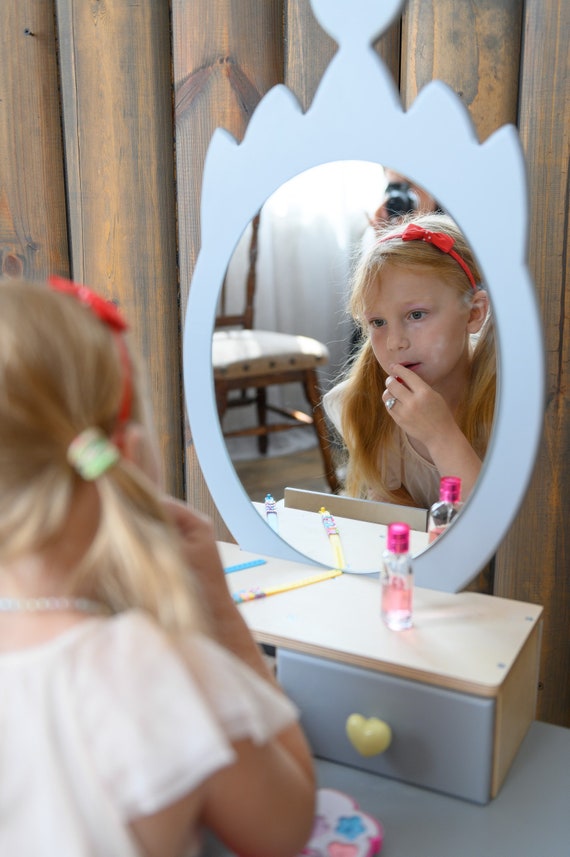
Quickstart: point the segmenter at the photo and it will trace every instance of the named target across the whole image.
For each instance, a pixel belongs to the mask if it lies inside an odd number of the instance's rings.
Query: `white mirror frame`
[[[270,195],[291,178],[319,164],[345,160],[369,161],[392,167],[428,189],[458,223],[477,256],[490,295],[498,336],[499,381],[494,429],[480,479],[461,516],[448,533],[413,560],[417,585],[443,591],[458,591],[467,585],[493,555],[509,528],[524,497],[532,472],[543,426],[545,366],[542,330],[534,288],[527,266],[528,201],[524,158],[516,129],[507,124],[480,145],[466,108],[452,90],[438,80],[427,85],[406,113],[389,72],[371,46],[400,10],[401,0],[380,4],[375,0],[312,0],[313,11],[340,46],[326,72],[310,108],[304,115],[292,92],[282,85],[274,87],[257,106],[241,144],[221,128],[213,135],[204,166],[201,212],[202,243],[189,294],[183,340],[184,382],[190,432],[208,489],[229,530],[243,550],[317,566],[316,562],[293,549],[268,526],[246,495],[228,455],[217,412],[211,363],[212,339],[218,298],[229,261],[245,228]],[[501,186],[501,211],[493,212],[491,203]]]

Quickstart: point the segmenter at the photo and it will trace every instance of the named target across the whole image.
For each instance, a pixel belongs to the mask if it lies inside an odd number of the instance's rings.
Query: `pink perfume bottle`
[[[432,543],[440,535],[444,532],[457,516],[462,507],[461,494],[461,479],[458,477],[448,476],[441,478],[440,483],[439,501],[433,504],[430,510],[428,529],[428,543]]]
[[[387,546],[382,556],[381,585],[381,616],[387,627],[393,630],[404,630],[409,628],[413,625],[412,616],[413,574],[411,556],[409,551],[410,529],[406,523],[393,523],[388,526]]]

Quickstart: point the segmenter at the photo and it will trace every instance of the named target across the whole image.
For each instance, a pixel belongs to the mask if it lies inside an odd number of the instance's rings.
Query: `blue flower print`
[[[335,832],[343,836],[349,840],[354,840],[360,835],[366,832],[366,828],[359,815],[355,815],[351,816],[340,816]]]

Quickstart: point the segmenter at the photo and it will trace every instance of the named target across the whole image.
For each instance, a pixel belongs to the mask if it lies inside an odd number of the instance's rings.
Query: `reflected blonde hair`
[[[394,503],[417,506],[417,502],[403,486],[394,492],[386,483],[386,451],[392,447],[399,430],[387,412],[381,397],[385,387],[386,375],[374,356],[365,320],[366,308],[371,296],[382,284],[382,272],[387,268],[421,269],[437,275],[470,306],[474,291],[463,269],[450,255],[421,240],[404,241],[397,237],[409,222],[414,222],[433,232],[444,232],[455,239],[454,249],[468,265],[477,284],[481,284],[481,274],[471,249],[454,221],[448,215],[432,213],[408,218],[381,231],[373,244],[356,263],[349,305],[350,313],[362,331],[361,346],[345,375],[347,383],[342,402],[341,430],[347,458],[346,490],[351,496],[364,497],[372,495]],[[480,458],[485,455],[492,429],[496,390],[496,348],[492,318],[489,314],[475,340],[471,359],[469,383],[457,417],[459,426]]]
[[[87,428],[98,427],[110,437],[115,430],[123,392],[124,372],[115,338],[109,327],[73,296],[52,291],[42,283],[4,280],[0,282],[0,564],[40,549],[63,532],[80,479],[66,459],[70,441]],[[150,613],[167,629],[177,631],[203,626],[194,584],[183,559],[178,533],[163,511],[158,488],[135,466],[121,457],[120,462],[96,480],[101,511],[95,537],[69,582],[69,593],[80,591],[106,603],[115,612],[138,607]],[[140,368],[131,350],[133,398],[131,420],[145,424],[149,405],[143,391]]]

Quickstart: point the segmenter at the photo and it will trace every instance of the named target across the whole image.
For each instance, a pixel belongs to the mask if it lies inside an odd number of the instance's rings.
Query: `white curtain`
[[[369,230],[369,221],[380,203],[385,185],[383,169],[378,165],[365,162],[344,161],[323,165],[303,173],[281,187],[263,206],[260,223],[257,266],[257,286],[254,324],[256,328],[310,336],[326,343],[330,352],[330,364],[322,370],[320,377],[323,392],[333,384],[349,355],[352,322],[346,311],[352,262]],[[230,304],[241,301],[247,272],[250,227],[237,247],[229,267],[227,285]],[[301,431],[274,433],[269,440],[269,454],[282,454],[313,445],[316,441],[313,431]],[[299,384],[270,390],[270,399],[290,407],[306,408],[306,402]],[[252,458],[256,456],[256,439],[229,439],[228,447],[233,458]],[[225,419],[224,426],[231,427],[255,418],[253,414],[240,414],[236,408]]]

